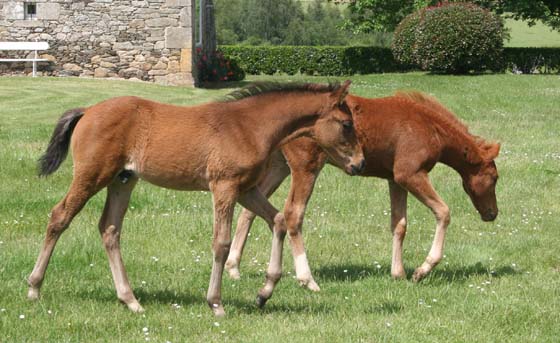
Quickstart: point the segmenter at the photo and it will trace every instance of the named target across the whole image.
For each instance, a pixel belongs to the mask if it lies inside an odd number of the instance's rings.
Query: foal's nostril
[[[363,158],[360,163],[356,165],[357,164],[352,164],[351,167],[351,173],[352,175],[356,175],[362,172],[365,166],[365,161]]]
[[[362,172],[364,170],[365,166],[365,159],[362,159],[362,160],[359,165],[359,172]]]

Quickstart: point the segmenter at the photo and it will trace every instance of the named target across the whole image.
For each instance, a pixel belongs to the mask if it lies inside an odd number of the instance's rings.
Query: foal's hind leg
[[[108,258],[117,294],[119,300],[126,304],[131,311],[136,312],[143,312],[143,309],[135,297],[128,281],[120,250],[120,237],[122,226],[122,221],[127,210],[131,194],[138,179],[134,177],[129,179],[124,185],[120,179],[116,179],[108,186],[107,193],[107,197],[103,214],[99,223],[99,229]]]
[[[266,275],[266,279],[264,287],[259,292],[257,298],[257,303],[259,307],[263,307],[268,299],[271,297],[275,286],[281,277],[282,271],[282,264],[283,244],[287,229],[284,215],[277,210],[271,205],[263,194],[255,187],[242,195],[239,199],[239,203],[246,208],[252,211],[265,220],[272,229],[273,233],[271,256]]]
[[[443,201],[436,192],[430,182],[427,173],[423,172],[419,172],[405,179],[397,181],[407,189],[426,206],[432,210],[436,218],[436,230],[431,249],[424,263],[416,269],[413,275],[413,281],[417,282],[423,279],[441,260],[443,256],[444,241],[447,228],[450,222],[450,214],[448,206]]]
[[[251,226],[256,216],[257,215],[247,209],[243,209],[240,214],[238,220],[234,238],[231,247],[225,267],[232,279],[240,279],[239,267],[242,254]],[[281,160],[274,162],[269,172],[260,183],[258,187],[262,194],[266,195],[268,197],[274,193],[288,175],[289,175],[290,171],[285,161],[284,157],[280,154]]]
[[[391,229],[393,236],[393,242],[391,270],[391,274],[394,279],[402,279],[406,278],[406,275],[403,263],[402,250],[403,242],[406,234],[407,224],[407,191],[390,179],[389,184],[391,207]]]
[[[28,283],[29,287],[28,294],[28,298],[33,300],[39,298],[41,285],[50,259],[55,246],[60,236],[68,227],[70,223],[75,216],[83,207],[90,198],[106,185],[107,178],[99,177],[95,175],[88,177],[84,175],[80,175],[76,172],[75,174],[80,176],[75,177],[66,196],[54,207],[51,213],[43,246],[37,260],[32,272],[28,278]]]

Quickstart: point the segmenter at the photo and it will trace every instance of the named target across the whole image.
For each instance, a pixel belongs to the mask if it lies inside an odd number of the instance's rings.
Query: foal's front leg
[[[270,204],[265,196],[255,187],[240,196],[239,202],[242,206],[258,215],[265,220],[272,229],[273,233],[271,256],[266,276],[265,286],[259,292],[257,298],[257,303],[259,307],[263,307],[268,299],[271,297],[275,286],[280,279],[282,274],[282,266],[283,244],[287,229],[284,215],[277,210]]]
[[[231,227],[235,203],[238,195],[237,187],[233,185],[223,184],[215,184],[211,189],[213,197],[214,221],[212,247],[213,255],[213,263],[209,287],[207,294],[207,300],[209,305],[216,316],[224,316],[225,314],[221,300],[221,288],[224,265],[228,255],[231,243]]]
[[[431,249],[425,261],[421,266],[417,268],[413,274],[413,281],[417,282],[423,279],[441,260],[443,256],[444,241],[447,228],[450,222],[450,215],[449,208],[436,192],[430,182],[426,172],[419,172],[411,176],[400,180],[399,183],[408,190],[425,205],[432,210],[436,218],[436,230]]]

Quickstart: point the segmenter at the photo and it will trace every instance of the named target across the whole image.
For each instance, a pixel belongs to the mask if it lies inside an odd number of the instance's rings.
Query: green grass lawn
[[[533,26],[529,26],[525,21],[518,21],[511,19],[506,19],[506,27],[509,31],[511,39],[503,44],[507,47],[560,47],[560,32],[554,30],[540,22],[538,22]]]
[[[0,78],[0,342],[40,341],[45,342],[135,342],[236,341],[275,342],[309,341],[420,342],[557,342],[560,335],[560,239],[559,230],[560,200],[560,76],[534,76],[496,75],[472,76],[436,76],[415,73],[353,76],[352,92],[362,96],[377,97],[391,94],[397,89],[417,89],[435,95],[469,125],[472,133],[502,142],[502,151],[497,163],[501,178],[497,187],[500,215],[494,223],[483,223],[462,189],[459,176],[444,166],[437,166],[431,175],[436,188],[451,207],[452,215],[443,262],[420,285],[407,281],[393,281],[390,276],[391,245],[388,188],[383,180],[345,176],[340,170],[327,166],[319,179],[305,219],[304,232],[311,266],[322,291],[314,294],[296,285],[289,248],[285,250],[284,277],[264,310],[257,309],[253,301],[263,281],[272,237],[261,219],[257,221],[249,240],[241,267],[242,279],[234,282],[225,276],[222,293],[227,317],[214,319],[204,300],[211,268],[211,198],[207,192],[178,192],[157,188],[142,181],[136,188],[124,226],[123,253],[131,284],[147,312],[140,315],[131,313],[117,301],[108,264],[97,230],[105,195],[103,191],[88,203],[58,243],[43,285],[41,301],[33,303],[26,300],[26,277],[30,273],[42,242],[50,209],[65,194],[71,178],[72,162],[67,160],[59,171],[45,180],[36,177],[36,160],[45,149],[56,120],[67,109],[91,104],[116,95],[137,95],[174,104],[193,104],[217,98],[232,89],[206,90],[117,81],[86,80],[73,78]],[[436,222],[429,211],[412,198],[409,202],[409,229],[405,244],[404,257],[408,275],[424,260],[431,243]],[[286,183],[271,200],[280,207],[287,193]],[[299,80],[303,78],[283,76],[275,80]],[[308,78],[323,82],[326,78]]]

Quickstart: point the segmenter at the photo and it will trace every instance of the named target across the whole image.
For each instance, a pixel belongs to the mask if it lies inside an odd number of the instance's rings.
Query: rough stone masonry
[[[51,61],[39,63],[39,72],[43,75],[104,78],[108,77],[152,81],[160,84],[179,85],[193,85],[192,69],[193,45],[193,26],[194,0],[75,0],[37,0],[29,2],[8,0],[0,0],[0,41],[47,41],[51,48],[40,56]],[[30,65],[23,63],[0,63],[0,74],[28,73]],[[17,56],[21,57],[31,53],[0,51],[2,57]]]

